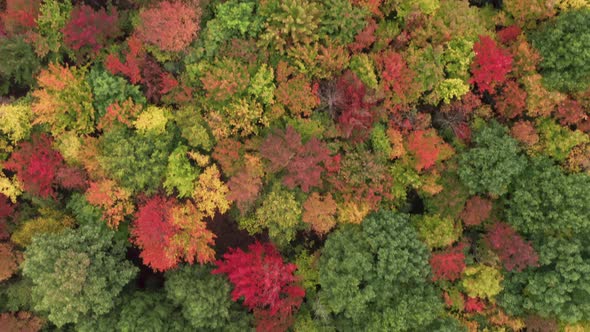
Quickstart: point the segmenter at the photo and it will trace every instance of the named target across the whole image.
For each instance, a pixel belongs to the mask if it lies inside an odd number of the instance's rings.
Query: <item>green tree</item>
[[[511,314],[516,315],[537,314],[544,317],[556,317],[561,320],[572,323],[590,320],[590,177],[586,174],[566,174],[559,168],[546,159],[533,159],[529,166],[514,183],[510,198],[506,200],[507,207],[506,214],[507,221],[512,225],[525,237],[530,239],[539,256],[538,267],[525,269],[522,273],[508,273],[504,282],[504,290],[500,297],[500,304]]]
[[[230,292],[230,285],[225,278],[210,273],[210,269],[204,266],[192,265],[186,265],[181,268],[166,273],[165,289],[167,298],[175,305],[181,308],[182,315],[194,329],[205,331],[246,331],[250,323],[245,311],[239,310],[231,299]]]
[[[561,14],[555,19],[544,23],[537,32],[533,33],[531,37],[533,46],[538,49],[541,56],[540,71],[544,78],[543,82],[548,88],[566,92],[581,91],[587,89],[590,85],[590,9],[586,9],[567,11]]]
[[[124,259],[125,251],[124,243],[119,241],[113,242],[114,233],[102,225],[86,225],[74,230],[68,229],[58,234],[46,234],[35,237],[33,241],[27,248],[23,265],[23,274],[32,280],[33,284],[32,292],[35,305],[35,310],[47,313],[50,321],[59,327],[69,323],[75,323],[87,319],[93,319],[110,311],[114,307],[113,299],[117,297],[124,286],[135,276],[137,269]]]
[[[409,220],[409,215],[385,211],[370,214],[361,225],[348,225],[331,234],[327,240],[320,259],[320,302],[331,315],[337,329],[344,331],[396,331],[423,330],[438,317],[442,310],[442,304],[432,284],[428,281],[430,270],[428,263],[429,250],[419,239]]]
[[[174,134],[170,131],[159,134],[152,131],[148,131],[142,134],[120,126],[107,132],[101,137],[99,162],[109,176],[116,180],[124,187],[137,192],[143,191],[154,192],[163,181],[168,163],[168,159],[173,148]]]
[[[31,46],[21,37],[15,37],[11,38],[0,38],[0,57],[3,61],[0,61],[0,95],[6,95],[11,87],[30,88],[35,85],[35,78],[40,67],[40,62]]]
[[[473,141],[475,146],[459,156],[459,166],[458,173],[461,180],[469,189],[471,194],[480,193],[489,193],[495,195],[503,195],[508,191],[508,187],[515,176],[519,175],[524,169],[526,165],[526,158],[520,154],[520,149],[517,141],[510,137],[507,129],[495,121],[484,125],[480,124],[475,130]]]

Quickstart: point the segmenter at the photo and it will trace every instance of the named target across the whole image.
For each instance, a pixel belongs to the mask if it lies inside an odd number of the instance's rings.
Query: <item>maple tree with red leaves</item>
[[[465,246],[464,244],[460,244],[441,252],[433,253],[430,259],[430,263],[433,273],[432,281],[443,280],[454,281],[461,278],[463,272],[466,266],[465,261],[465,255],[463,250]]]
[[[473,49],[475,53],[475,58],[471,65],[472,78],[469,83],[476,83],[480,92],[486,92],[493,93],[495,88],[502,85],[507,80],[507,74],[511,71],[513,59],[509,52],[501,48],[489,36],[480,36],[478,41],[474,44]]]
[[[481,312],[485,309],[486,305],[485,304],[481,299],[477,298],[467,297],[464,303],[464,309],[466,312],[473,313],[477,313]]]
[[[346,138],[350,138],[355,142],[363,141],[368,137],[370,130],[376,120],[376,116],[371,109],[371,105],[365,101],[366,89],[364,85],[356,75],[350,71],[347,71],[339,78],[336,84],[336,88],[340,91],[341,100],[337,106],[341,109],[340,114],[337,119],[339,128],[342,134]]]
[[[523,239],[510,225],[500,222],[496,222],[492,227],[486,236],[486,240],[494,252],[498,255],[504,266],[509,271],[515,271],[519,272],[528,267],[534,266],[538,266],[538,256],[531,244]]]
[[[232,293],[232,298],[235,302],[243,298],[243,305],[252,310],[257,320],[257,331],[286,331],[293,322],[293,314],[299,308],[305,295],[305,290],[297,284],[298,280],[294,273],[298,266],[291,263],[285,264],[282,257],[276,248],[270,243],[255,242],[249,246],[247,253],[240,249],[232,249],[227,253],[223,255],[223,260],[216,261],[217,269],[213,270],[212,274],[225,274],[234,286]]]
[[[200,28],[200,23],[201,9],[190,6],[180,1],[162,1],[156,5],[139,13],[140,23],[137,29],[137,35],[142,41],[156,46],[165,51],[179,52],[185,49],[197,35]]]
[[[108,55],[105,61],[106,68],[114,75],[121,73],[128,78],[133,85],[143,81],[141,74],[141,67],[144,61],[145,55],[141,42],[136,36],[131,36],[127,41],[128,49],[125,55],[125,62],[122,62],[117,55],[113,54]]]
[[[270,162],[268,167],[271,172],[276,172],[286,169],[287,173],[283,179],[283,183],[288,187],[292,189],[298,186],[305,192],[309,192],[312,187],[319,187],[321,184],[321,174],[325,169],[324,165],[330,160],[330,151],[323,142],[316,138],[312,138],[303,145],[301,141],[301,135],[294,130],[291,126],[288,126],[285,131],[276,132],[269,135],[260,147],[260,152],[262,156]]]
[[[352,52],[359,52],[364,49],[368,48],[376,41],[375,32],[378,26],[375,20],[370,19],[364,29],[358,33],[355,37],[355,41],[348,46]]]
[[[156,271],[165,271],[177,266],[182,258],[192,264],[196,257],[200,264],[214,261],[214,252],[210,246],[214,244],[215,235],[207,229],[202,217],[191,203],[181,204],[174,199],[160,196],[154,196],[141,205],[135,215],[135,219],[131,233],[131,241],[143,250],[140,255],[144,263]]]
[[[434,129],[427,130],[418,130],[411,132],[408,138],[408,150],[414,154],[416,158],[416,162],[415,167],[417,171],[427,170],[433,166],[446,152],[445,150],[449,150],[450,146],[438,135]]]
[[[39,0],[7,0],[5,3],[5,9],[3,13],[0,13],[0,25],[6,33],[10,36],[22,33],[27,33],[37,27],[36,17],[37,18],[41,1]]]
[[[104,8],[96,11],[91,7],[87,5],[83,5],[73,8],[70,19],[62,30],[64,37],[64,41],[67,46],[75,51],[78,51],[83,48],[88,47],[91,53],[96,54],[105,44],[107,40],[115,37],[118,33],[118,16],[116,10],[107,13]]]
[[[59,170],[63,165],[63,159],[60,153],[52,149],[52,139],[46,134],[33,136],[32,142],[21,142],[15,152],[13,152],[9,160],[4,164],[4,168],[15,172],[19,181],[22,183],[25,190],[35,195],[46,198],[51,197],[55,198],[55,192],[53,186],[58,183],[57,175]]]
[[[578,124],[583,121],[588,119],[588,116],[584,110],[582,106],[578,101],[571,99],[566,99],[559,104],[556,110],[555,114],[561,124],[565,126]]]
[[[461,214],[461,218],[466,226],[475,226],[479,225],[488,218],[491,212],[492,208],[492,203],[490,200],[482,198],[478,196],[474,196],[467,201],[464,209]]]

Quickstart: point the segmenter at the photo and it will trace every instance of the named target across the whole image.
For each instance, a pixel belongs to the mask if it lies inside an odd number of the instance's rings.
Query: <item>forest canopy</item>
[[[0,331],[226,331],[245,332],[428,331],[567,332],[590,331],[590,1],[586,0],[63,0],[0,0]]]

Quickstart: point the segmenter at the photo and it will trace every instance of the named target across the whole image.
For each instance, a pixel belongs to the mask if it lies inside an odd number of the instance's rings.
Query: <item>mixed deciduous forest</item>
[[[590,328],[590,1],[580,0],[1,0],[0,13],[0,331],[274,331],[585,332]]]

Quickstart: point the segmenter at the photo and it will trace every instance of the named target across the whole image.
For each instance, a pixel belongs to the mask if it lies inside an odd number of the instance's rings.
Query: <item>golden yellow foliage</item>
[[[15,243],[22,247],[27,247],[31,242],[33,237],[40,234],[53,233],[58,233],[62,231],[66,228],[72,227],[75,223],[73,218],[55,210],[44,208],[40,210],[41,215],[38,217],[24,222],[12,235],[11,240]]]
[[[16,103],[14,104],[4,104],[0,105],[0,131],[7,135],[11,142],[15,144],[19,141],[25,139],[29,136],[32,125],[32,113],[30,105],[28,105],[21,103]]]
[[[148,106],[146,110],[139,114],[138,118],[134,122],[135,128],[140,132],[144,133],[148,131],[152,131],[157,133],[161,133],[165,132],[167,122],[170,117],[170,113],[167,109],[159,107],[153,106]]]
[[[220,173],[216,165],[212,165],[205,169],[205,171],[200,175],[194,192],[193,197],[199,210],[207,217],[214,217],[216,210],[223,214],[229,209],[230,205],[229,201],[226,199],[229,191],[228,187],[220,180]]]
[[[341,223],[345,223],[360,224],[364,218],[368,215],[371,210],[369,204],[362,202],[356,202],[348,201],[338,205],[338,221]]]

